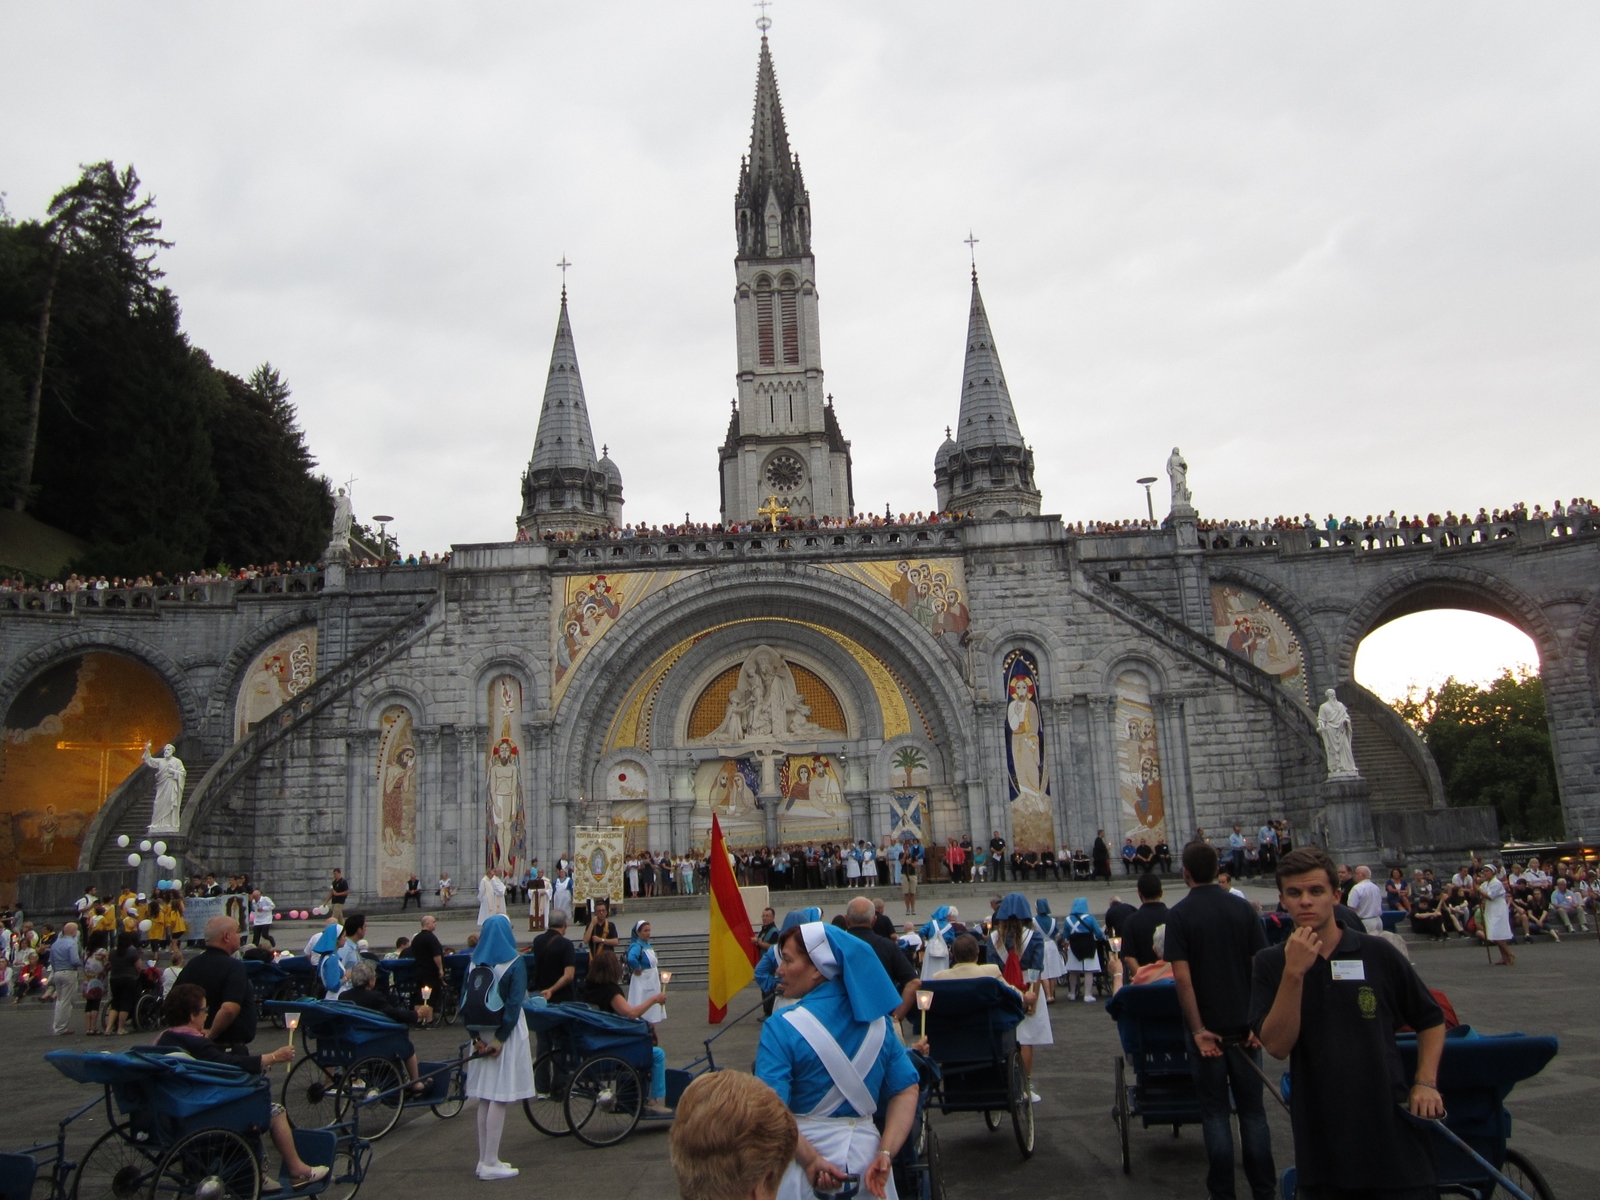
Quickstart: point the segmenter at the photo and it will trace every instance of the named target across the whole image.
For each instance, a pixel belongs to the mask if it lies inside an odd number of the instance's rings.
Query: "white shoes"
[[[1036,1092],[1030,1090],[1029,1096],[1031,1103],[1037,1104],[1037,1103],[1041,1102],[1042,1097]]]
[[[1091,994],[1088,994],[1083,997],[1084,1003],[1094,1004],[1098,998]]]
[[[518,1169],[505,1163],[497,1162],[489,1164],[478,1164],[476,1172],[477,1178],[484,1181],[506,1179],[516,1177],[519,1173]]]

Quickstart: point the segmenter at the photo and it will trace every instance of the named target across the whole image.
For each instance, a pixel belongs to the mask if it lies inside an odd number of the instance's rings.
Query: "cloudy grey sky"
[[[813,198],[826,379],[854,453],[858,507],[931,508],[931,458],[956,410],[967,308],[967,231],[976,230],[983,289],[1024,432],[1036,449],[1046,509],[1074,519],[1139,515],[1137,476],[1158,473],[1172,444],[1183,446],[1200,509],[1213,516],[1490,506],[1600,492],[1596,477],[1598,8],[1572,3],[905,3],[780,0],[771,37],[792,140]],[[0,188],[13,215],[35,216],[80,163],[106,157],[138,167],[177,246],[162,257],[192,338],[237,373],[269,359],[290,379],[313,448],[332,477],[355,476],[358,514],[392,513],[405,548],[511,537],[555,322],[561,255],[568,255],[575,336],[595,427],[624,474],[629,520],[716,519],[716,454],[734,389],[732,189],[748,138],[758,38],[745,0],[687,3],[19,4],[4,0]]]

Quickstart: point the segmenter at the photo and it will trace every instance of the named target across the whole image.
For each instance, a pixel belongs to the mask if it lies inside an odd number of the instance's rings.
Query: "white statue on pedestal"
[[[1171,481],[1171,505],[1173,511],[1183,511],[1192,509],[1191,494],[1187,484],[1187,465],[1181,454],[1179,448],[1175,446],[1167,462],[1166,469]]]
[[[827,732],[810,720],[811,709],[800,694],[791,669],[777,650],[769,646],[757,646],[742,664],[734,689],[729,696],[724,719],[717,729],[699,741],[703,743],[726,745],[752,741],[783,742],[822,736]]]
[[[353,523],[353,514],[352,503],[343,488],[338,488],[336,498],[330,540],[324,554],[324,558],[331,559],[342,558],[348,555],[349,541]]]
[[[1360,775],[1353,756],[1353,727],[1348,709],[1337,699],[1335,689],[1325,690],[1326,699],[1317,711],[1317,727],[1324,746],[1329,780],[1358,779]]]
[[[180,808],[186,781],[186,769],[182,761],[175,756],[175,748],[170,743],[164,746],[159,757],[151,757],[151,742],[146,742],[142,758],[143,764],[152,768],[156,774],[156,788],[151,822],[148,829],[150,833],[181,833]]]

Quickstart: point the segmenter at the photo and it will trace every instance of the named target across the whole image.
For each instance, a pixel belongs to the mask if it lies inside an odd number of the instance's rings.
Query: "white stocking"
[[[480,1149],[479,1164],[489,1166],[497,1164],[499,1148],[504,1126],[507,1103],[481,1100],[478,1104],[478,1137]]]

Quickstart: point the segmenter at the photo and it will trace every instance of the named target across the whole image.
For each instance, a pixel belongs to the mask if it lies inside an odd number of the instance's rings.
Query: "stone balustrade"
[[[281,597],[302,598],[323,591],[324,575],[319,571],[241,580],[233,579],[143,587],[82,588],[75,591],[33,590],[0,592],[0,613],[12,612],[45,615],[97,615],[152,614],[162,610],[231,606],[241,601]]]
[[[913,554],[920,556],[959,551],[964,539],[963,524],[954,522],[928,525],[861,526],[825,529],[780,530],[775,532],[703,533],[586,541],[540,543],[547,548],[552,570],[618,570],[621,565],[663,567],[699,561],[723,562],[743,559],[798,558],[837,559],[841,556],[876,558]]]
[[[1441,550],[1492,544],[1514,539],[1523,544],[1600,533],[1600,515],[1580,515],[1561,518],[1493,521],[1481,524],[1443,525],[1419,528],[1344,528],[1333,530],[1298,527],[1284,529],[1215,528],[1196,531],[1199,545],[1208,551],[1244,551],[1268,549],[1291,554],[1330,549],[1353,549],[1358,552],[1379,552],[1430,546]],[[1097,531],[1074,536],[1081,540],[1171,537],[1171,529]]]

